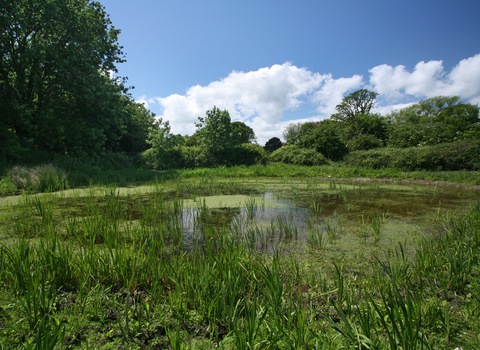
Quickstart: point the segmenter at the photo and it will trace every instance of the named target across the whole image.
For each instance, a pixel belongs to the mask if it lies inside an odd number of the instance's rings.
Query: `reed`
[[[439,229],[428,236],[419,237],[419,246],[400,245],[389,252],[382,250],[385,215],[370,216],[362,222],[367,236],[377,239],[375,254],[353,258],[335,254],[347,235],[337,214],[320,220],[314,217],[319,210],[306,209],[305,224],[299,211],[285,211],[265,223],[258,222],[261,205],[253,198],[234,217],[219,224],[213,220],[214,211],[198,200],[198,208],[184,208],[181,200],[195,196],[243,191],[243,184],[206,175],[200,179],[190,179],[153,185],[151,193],[122,194],[120,189],[91,187],[81,196],[25,195],[18,205],[7,208],[0,217],[0,234],[4,237],[0,249],[0,342],[4,348],[87,348],[100,342],[112,348],[120,344],[126,347],[159,348],[288,349],[383,349],[476,348],[480,311],[477,280],[480,242],[480,205],[473,205],[467,213],[452,214],[437,220]],[[353,183],[341,184],[331,181],[333,186],[350,198],[362,195],[369,187]],[[292,254],[292,247],[304,234],[311,249]],[[305,184],[312,198],[320,205],[316,181],[310,180]],[[192,246],[185,240],[187,218],[195,229]],[[298,184],[298,195],[302,195],[302,184]]]

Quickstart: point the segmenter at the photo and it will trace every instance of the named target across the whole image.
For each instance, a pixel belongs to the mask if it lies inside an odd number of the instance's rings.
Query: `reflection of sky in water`
[[[273,226],[275,233],[266,244],[266,237],[257,237],[259,242],[263,241],[266,251],[272,251],[272,245],[282,242],[293,249],[297,246],[303,246],[309,241],[308,218],[321,230],[325,229],[325,217],[335,225],[340,223],[343,231],[335,245],[331,243],[327,250],[336,251],[346,251],[360,247],[388,247],[410,239],[426,230],[434,218],[447,211],[465,208],[468,204],[480,199],[479,192],[421,186],[393,186],[373,184],[364,185],[359,188],[345,186],[337,190],[313,189],[284,189],[276,191],[269,190],[236,208],[201,208],[201,203],[196,207],[184,208],[183,213],[184,241],[187,247],[192,245],[199,237],[195,232],[196,221],[203,210],[207,210],[208,224],[218,228],[224,227],[230,231],[240,233],[246,237],[251,230],[256,230],[256,236],[265,235]],[[384,219],[381,238],[374,243],[369,234],[371,230],[371,220],[375,215]],[[286,238],[279,228],[283,223],[296,228],[298,235]],[[260,242],[254,245],[259,248]],[[276,206],[268,205],[275,202]]]

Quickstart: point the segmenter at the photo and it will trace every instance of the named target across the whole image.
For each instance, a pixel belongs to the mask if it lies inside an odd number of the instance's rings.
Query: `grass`
[[[451,182],[474,185],[480,185],[480,173],[476,171],[403,171],[399,169],[391,168],[372,169],[364,167],[349,166],[341,162],[329,165],[315,166],[304,166],[280,163],[272,163],[265,165],[242,166],[192,169],[182,169],[159,171],[137,168],[128,157],[117,159],[113,156],[112,160],[108,158],[103,162],[97,162],[87,159],[83,164],[81,160],[66,158],[57,159],[48,164],[37,166],[15,166],[6,170],[0,181],[0,196],[18,194],[25,190],[30,193],[48,192],[71,188],[87,187],[93,185],[126,187],[172,180],[189,179],[201,179],[206,180],[216,178],[239,178],[248,179],[271,178],[326,178],[347,179],[362,178],[399,180],[397,181]]]
[[[376,254],[369,260],[339,254],[335,260],[320,259],[327,250],[342,244],[346,227],[338,217],[317,206],[329,192],[342,203],[356,204],[352,193],[361,196],[372,190],[382,199],[382,190],[333,181],[323,189],[307,181],[302,191],[288,191],[293,198],[307,192],[314,211],[305,228],[295,222],[288,211],[263,225],[251,221],[266,209],[251,195],[244,204],[245,219],[216,220],[216,212],[201,201],[193,208],[183,207],[182,200],[222,194],[244,194],[251,191],[248,183],[229,179],[231,172],[242,173],[256,169],[240,168],[221,168],[202,174],[186,170],[178,172],[176,180],[152,183],[148,191],[124,192],[114,187],[104,188],[92,187],[69,197],[54,194],[22,196],[18,203],[2,207],[0,219],[0,343],[4,348],[71,349],[99,348],[168,349],[207,349],[215,347],[226,349],[401,349],[435,349],[474,348],[480,346],[480,281],[480,204],[473,204],[468,210],[439,215],[431,235],[422,237],[411,254],[403,246]],[[385,216],[366,216],[362,223],[366,235],[381,240],[385,233]],[[310,249],[296,254],[288,249],[288,242],[299,236],[303,229],[307,230]],[[188,242],[184,219],[189,215],[196,221]],[[258,168],[274,172],[277,166]]]

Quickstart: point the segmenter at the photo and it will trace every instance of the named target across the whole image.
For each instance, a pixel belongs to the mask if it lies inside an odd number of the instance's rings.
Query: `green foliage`
[[[396,168],[408,170],[416,170],[420,169],[435,170],[476,170],[480,169],[480,141],[457,141],[457,142],[421,147],[414,147],[402,149],[398,148],[388,148],[351,152],[345,159],[346,164],[353,166],[362,166],[376,169],[385,168]]]
[[[234,133],[237,134],[238,139],[238,143],[242,144],[247,143],[253,143],[256,139],[255,133],[254,132],[252,128],[248,126],[244,123],[239,121],[237,121],[230,124]]]
[[[0,108],[2,115],[0,126],[0,152],[13,146],[7,153],[7,157],[18,158],[15,148],[38,149],[72,155],[100,154],[108,150],[115,150],[123,133],[123,124],[126,116],[121,95],[125,90],[123,82],[108,77],[109,72],[116,71],[116,64],[123,62],[123,54],[117,40],[120,31],[114,28],[101,3],[84,0],[41,0],[21,0],[13,2],[4,0],[0,5],[0,29],[2,33],[0,40]]]
[[[127,116],[125,120],[123,134],[119,140],[118,151],[137,154],[147,150],[149,147],[147,140],[149,136],[149,131],[156,126],[155,114],[150,111],[142,104],[136,103],[125,97],[127,102],[125,110]]]
[[[290,123],[289,125],[284,127],[283,132],[283,136],[285,140],[287,145],[292,145],[298,142],[299,141],[300,133],[301,128],[303,124],[301,123]]]
[[[391,128],[389,134],[388,145],[392,147],[409,147],[431,145],[465,139],[478,139],[479,124],[480,120],[479,115],[479,106],[461,102],[458,96],[449,97],[443,96],[439,96],[423,100],[418,103],[398,111],[391,112],[388,117],[391,121]]]
[[[233,151],[231,155],[228,160],[228,165],[244,165],[248,166],[256,164],[265,164],[267,159],[266,153],[263,147],[249,143],[245,143],[238,146],[234,147]]]
[[[151,148],[142,153],[141,157],[143,164],[152,169],[161,170],[177,168],[179,163],[181,163],[181,149],[177,146],[184,142],[182,135],[175,135],[171,133],[171,129],[168,121],[162,122],[164,121],[160,118],[153,127],[149,128],[149,131],[147,143],[151,145]]]
[[[171,128],[168,121],[163,122],[161,118],[156,121],[153,127],[149,128],[148,138],[147,143],[151,145],[151,148],[158,150],[169,150],[178,145],[178,140],[177,136],[171,133]]]
[[[368,115],[375,104],[375,100],[378,95],[378,93],[370,91],[365,89],[361,89],[354,92],[350,94],[342,99],[342,103],[336,106],[337,114],[332,115],[332,119],[337,121],[346,122],[354,118],[359,114]]]
[[[142,153],[142,163],[148,167],[156,170],[175,169],[189,169],[213,167],[219,165],[209,156],[204,147],[195,147],[177,146],[163,152],[153,148]],[[228,166],[241,165],[265,164],[266,160],[266,154],[264,150],[261,146],[250,144],[243,144],[231,148],[229,154],[222,159],[223,164]]]
[[[293,145],[283,147],[273,152],[267,159],[271,162],[281,162],[290,164],[311,166],[316,165],[320,165],[329,164],[329,161],[322,154],[318,152],[313,149],[306,149]]]
[[[199,133],[194,133],[194,134],[190,136],[186,135],[184,137],[185,143],[184,145],[188,147],[195,147],[200,146],[200,138],[198,134]]]
[[[235,134],[231,124],[231,119],[227,110],[221,111],[215,107],[211,110],[207,110],[205,118],[198,117],[199,122],[195,124],[198,128],[197,132],[199,136],[201,145],[205,147],[206,151],[213,159],[215,164],[221,165],[225,163],[229,152],[238,144],[238,135]]]
[[[282,143],[280,139],[276,137],[273,137],[267,141],[264,147],[264,149],[268,152],[272,152],[282,147]]]
[[[301,132],[306,136],[302,136],[297,145],[304,148],[310,148],[315,150],[331,160],[341,160],[348,151],[347,147],[343,141],[338,130],[338,122],[330,120],[324,120],[317,123],[305,123],[302,129],[309,126],[311,130],[309,133]]]
[[[370,134],[359,134],[349,140],[347,146],[350,151],[365,150],[366,150],[383,147],[383,141]]]
[[[387,137],[388,130],[389,124],[387,118],[383,117],[378,114],[357,114],[356,116],[348,120],[347,122],[338,124],[339,131],[341,134],[345,142],[348,142],[350,139],[360,135],[371,135],[378,139],[384,141]]]

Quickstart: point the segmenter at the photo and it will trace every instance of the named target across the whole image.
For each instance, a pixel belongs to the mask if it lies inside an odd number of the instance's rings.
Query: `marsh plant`
[[[373,234],[374,242],[376,243],[380,240],[381,230],[382,232],[382,227],[385,223],[386,221],[385,214],[379,215],[380,214],[375,214],[370,217],[372,236]]]
[[[215,220],[215,211],[202,200],[193,208],[184,208],[182,200],[194,196],[186,190],[188,186],[198,194],[240,191],[241,185],[221,184],[207,178],[201,182],[181,180],[182,188],[176,182],[156,184],[147,192],[122,193],[118,188],[92,188],[70,197],[51,195],[28,196],[9,207],[2,207],[0,258],[0,343],[4,348],[79,349],[106,347],[194,349],[447,349],[479,347],[480,312],[479,285],[477,281],[480,246],[480,204],[473,205],[469,210],[446,217],[432,234],[419,237],[419,245],[390,247],[390,251],[384,251],[379,244],[374,253],[357,258],[342,253],[332,257],[332,252],[342,251],[347,223],[339,216],[318,217],[309,211],[305,225],[294,212],[282,209],[269,220],[255,221],[239,209],[233,217]],[[368,235],[382,237],[386,217],[378,215],[361,221]],[[305,235],[311,249],[295,252],[291,244]],[[185,229],[189,220],[193,221],[190,232]]]
[[[328,242],[328,235],[326,235],[324,230],[321,224],[317,223],[315,223],[313,219],[310,217],[308,217],[307,220],[308,233],[309,237],[309,241],[308,242],[311,247],[316,249],[320,249],[320,250],[325,248]]]
[[[5,177],[1,180],[2,186],[5,190],[10,189],[11,192],[17,192],[24,190],[35,192],[49,192],[67,189],[68,187],[67,175],[63,170],[50,164],[46,164],[33,167],[15,166],[8,170]]]
[[[342,225],[340,220],[339,219],[336,214],[331,219],[326,217],[324,219],[324,227],[328,237],[328,239],[331,243],[335,243],[339,239],[340,235],[343,231]]]

